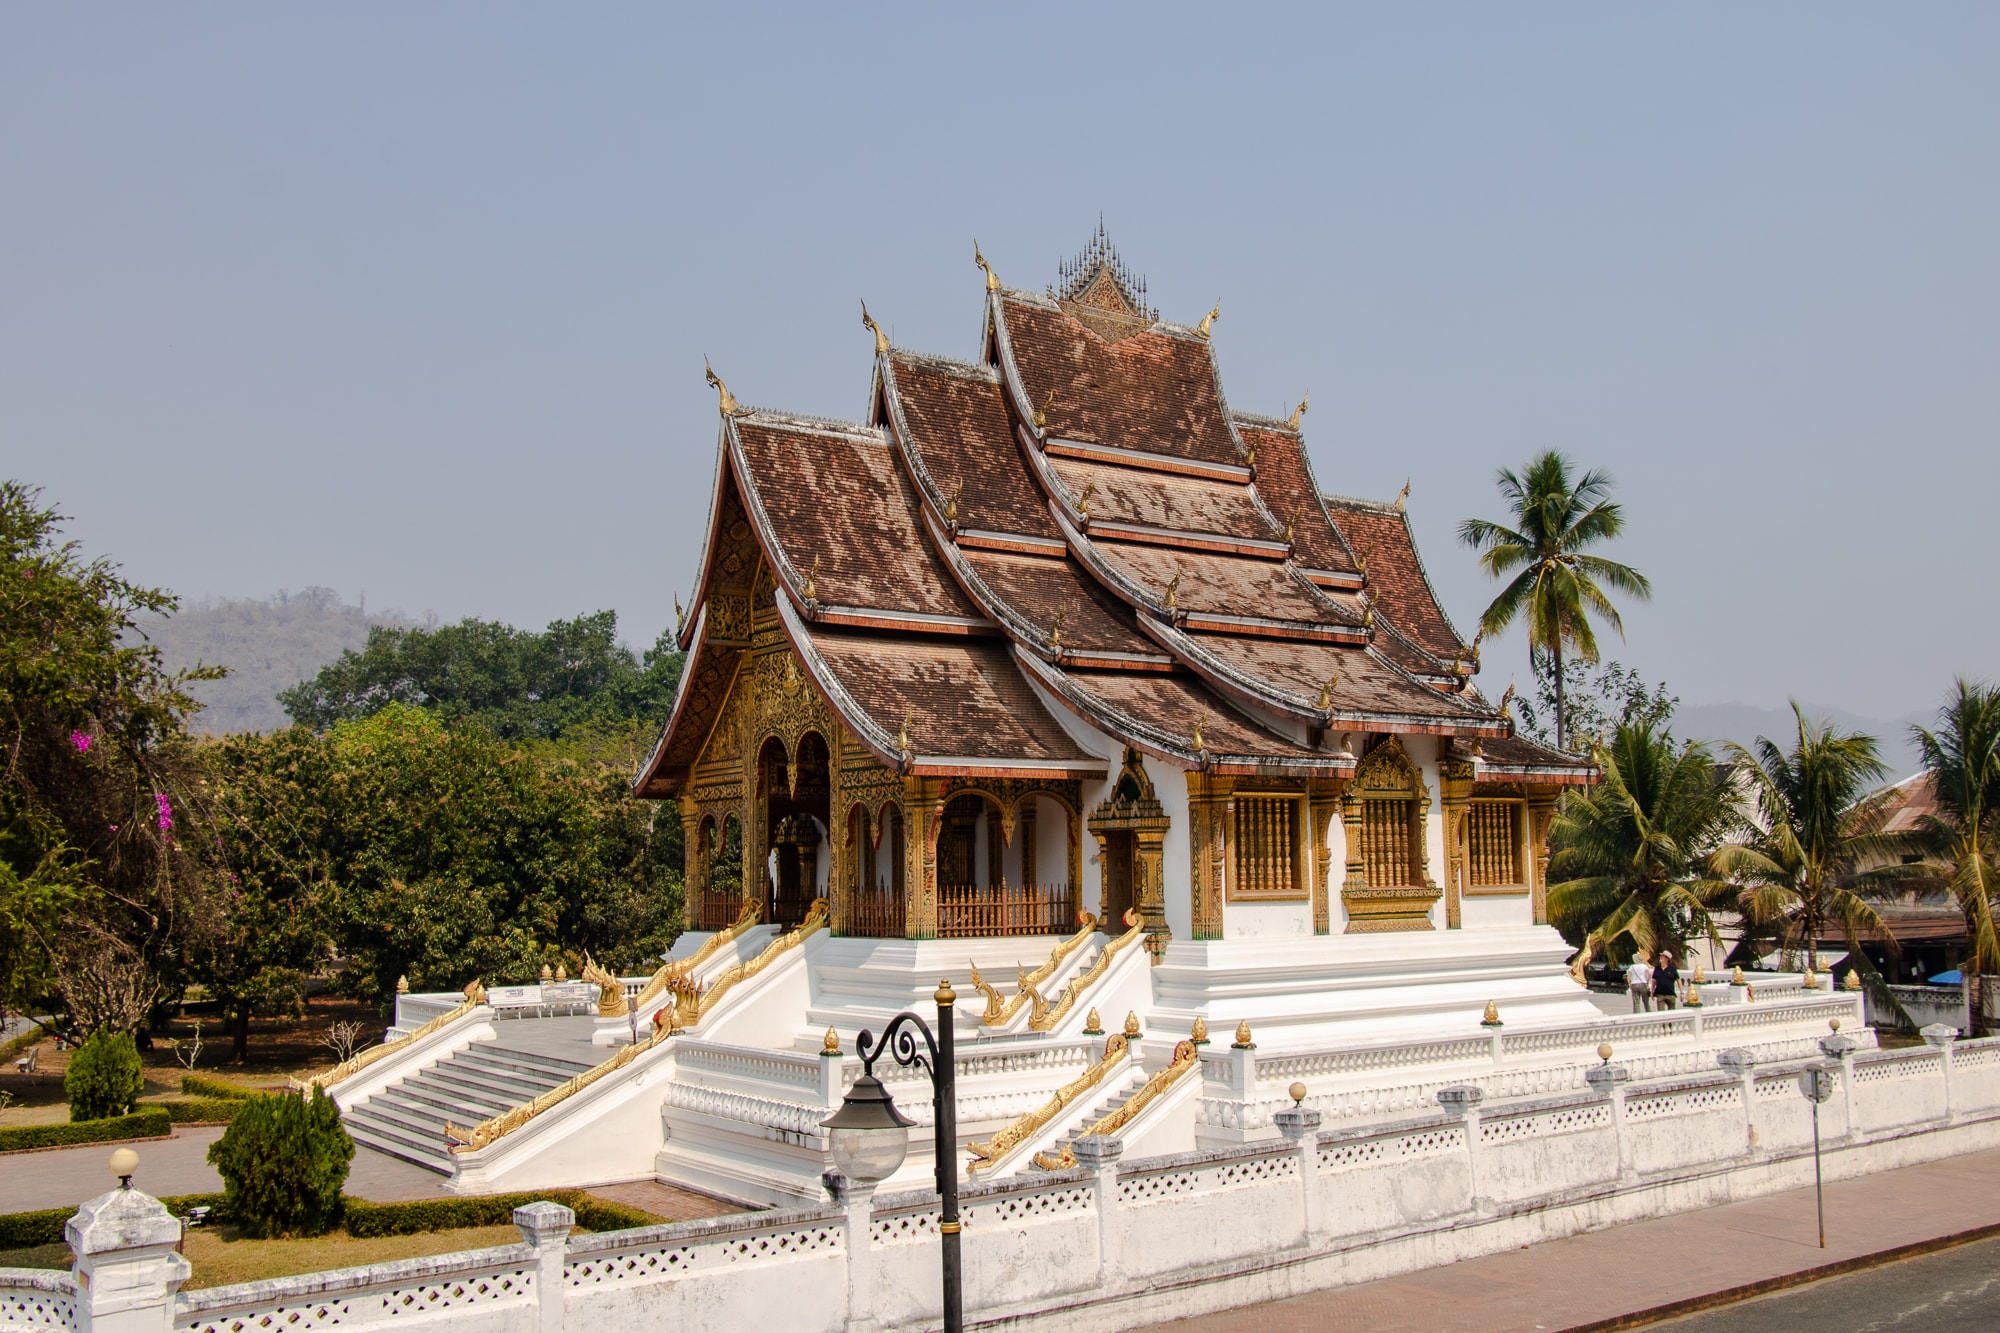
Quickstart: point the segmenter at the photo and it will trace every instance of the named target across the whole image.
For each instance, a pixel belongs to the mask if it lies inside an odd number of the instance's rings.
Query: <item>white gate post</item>
[[[1121,1273],[1121,1241],[1122,1219],[1118,1214],[1117,1162],[1122,1155],[1123,1143],[1117,1136],[1085,1135],[1072,1142],[1071,1149],[1080,1165],[1093,1169],[1095,1173],[1094,1190],[1099,1232],[1099,1288],[1107,1289],[1115,1285]]]
[[[1848,1034],[1836,1031],[1831,1035],[1821,1039],[1818,1044],[1824,1054],[1838,1059],[1841,1066],[1840,1090],[1844,1113],[1844,1138],[1853,1141],[1860,1137],[1857,1101],[1855,1093],[1855,1051],[1860,1044],[1858,1039]]]
[[[1754,1153],[1761,1147],[1755,1119],[1755,1071],[1758,1061],[1755,1053],[1747,1048],[1732,1048],[1719,1052],[1717,1059],[1721,1067],[1737,1075],[1740,1085],[1746,1130],[1746,1152]]]
[[[851,1333],[872,1333],[878,1326],[873,1316],[874,1264],[872,1249],[872,1200],[877,1186],[853,1181],[839,1171],[829,1170],[821,1177],[829,1193],[843,1210],[847,1288],[846,1294],[847,1328]]]
[[[1941,1062],[1944,1096],[1944,1119],[1948,1122],[1954,1118],[1953,1079],[1955,1041],[1959,1038],[1957,1030],[1945,1024],[1932,1024],[1921,1028],[1921,1034],[1926,1043],[1938,1050]]]
[[[78,1289],[78,1333],[172,1333],[176,1314],[176,1293],[191,1271],[187,1260],[173,1249],[182,1237],[182,1224],[156,1199],[127,1185],[84,1203],[66,1225],[65,1235],[74,1256],[73,1271]]]
[[[1322,1119],[1321,1112],[1296,1105],[1274,1113],[1273,1119],[1283,1136],[1293,1144],[1297,1161],[1297,1173],[1302,1193],[1303,1242],[1307,1249],[1316,1248],[1324,1234],[1321,1201],[1317,1185],[1318,1131]]]
[[[1598,1094],[1610,1101],[1617,1155],[1616,1179],[1629,1180],[1635,1173],[1633,1152],[1625,1121],[1626,1097],[1625,1085],[1631,1077],[1627,1066],[1610,1064],[1607,1047],[1602,1048],[1607,1052],[1602,1064],[1585,1070],[1585,1080]]]
[[[1483,1099],[1483,1090],[1475,1085],[1458,1085],[1443,1088],[1436,1094],[1439,1104],[1447,1111],[1457,1116],[1464,1126],[1468,1158],[1468,1212],[1479,1212],[1481,1199],[1480,1190],[1479,1107]]]
[[[538,1333],[562,1333],[564,1325],[566,1290],[564,1275],[568,1236],[575,1224],[575,1214],[569,1207],[546,1201],[539,1201],[513,1209],[512,1220],[521,1232],[524,1242],[535,1250]]]

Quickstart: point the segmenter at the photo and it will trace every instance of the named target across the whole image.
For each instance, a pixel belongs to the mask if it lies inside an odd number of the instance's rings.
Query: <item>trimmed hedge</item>
[[[202,1099],[219,1099],[242,1100],[258,1095],[257,1091],[234,1083],[204,1078],[196,1075],[183,1075],[180,1081],[180,1091],[184,1096]]]
[[[191,1100],[156,1103],[167,1111],[174,1124],[203,1124],[228,1123],[248,1103],[246,1098],[205,1097]]]
[[[552,1201],[572,1208],[579,1226],[590,1231],[607,1231],[654,1225],[663,1219],[636,1208],[604,1200],[581,1190],[554,1190],[500,1195],[432,1199],[394,1203],[374,1203],[352,1198],[346,1201],[345,1222],[348,1233],[358,1239],[507,1224],[515,1208],[539,1201]]]
[[[32,1211],[0,1216],[0,1250],[27,1248],[65,1242],[65,1224],[78,1210],[74,1207]],[[193,1206],[211,1207],[211,1220],[217,1220],[225,1198],[220,1192],[180,1196],[165,1196],[160,1201],[177,1216],[185,1215]]]
[[[147,1107],[128,1115],[56,1124],[22,1126],[0,1129],[0,1152],[167,1136],[172,1133],[172,1117],[166,1109]]]

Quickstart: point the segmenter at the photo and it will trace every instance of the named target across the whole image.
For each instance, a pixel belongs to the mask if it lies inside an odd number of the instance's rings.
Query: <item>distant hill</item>
[[[1672,727],[1677,736],[1714,742],[1734,741],[1748,746],[1760,735],[1789,750],[1796,735],[1796,724],[1789,707],[1767,708],[1737,703],[1694,705],[1683,704],[1675,711]],[[1843,710],[1804,704],[1807,718],[1824,718],[1843,729],[1862,731],[1877,738],[1892,781],[1911,776],[1920,766],[1917,751],[1907,735],[1910,723],[1933,725],[1933,711],[1927,710],[1888,720],[1869,718]]]
[[[281,591],[267,599],[209,599],[187,604],[171,618],[145,618],[139,628],[160,647],[170,670],[201,662],[229,667],[232,674],[222,681],[194,685],[190,692],[206,706],[192,721],[196,729],[216,734],[274,730],[290,723],[275,697],[277,692],[312,676],[346,650],[363,648],[370,624],[410,625],[416,623],[397,612],[366,612],[360,604],[346,604],[332,588],[310,587],[297,594]]]

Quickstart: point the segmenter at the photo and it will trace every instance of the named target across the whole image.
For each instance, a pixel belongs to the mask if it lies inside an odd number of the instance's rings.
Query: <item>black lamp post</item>
[[[934,993],[938,1012],[936,1033],[914,1012],[901,1012],[888,1023],[879,1042],[866,1029],[860,1033],[856,1047],[865,1067],[838,1110],[821,1125],[830,1131],[830,1148],[837,1168],[855,1182],[871,1187],[893,1174],[906,1158],[910,1121],[897,1110],[889,1093],[873,1072],[875,1061],[887,1050],[899,1065],[921,1067],[933,1083],[936,1181],[941,1200],[940,1230],[943,1244],[944,1333],[962,1333],[962,1300],[957,1193],[953,1014],[955,994],[946,978]]]

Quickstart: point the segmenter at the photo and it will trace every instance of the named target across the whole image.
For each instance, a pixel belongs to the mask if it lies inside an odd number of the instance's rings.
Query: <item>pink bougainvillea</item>
[[[80,730],[73,730],[70,739],[71,743],[79,753],[87,752],[91,743],[91,737]]]
[[[171,807],[168,797],[164,794],[155,793],[158,828],[162,831],[170,831],[173,827],[173,821]]]

